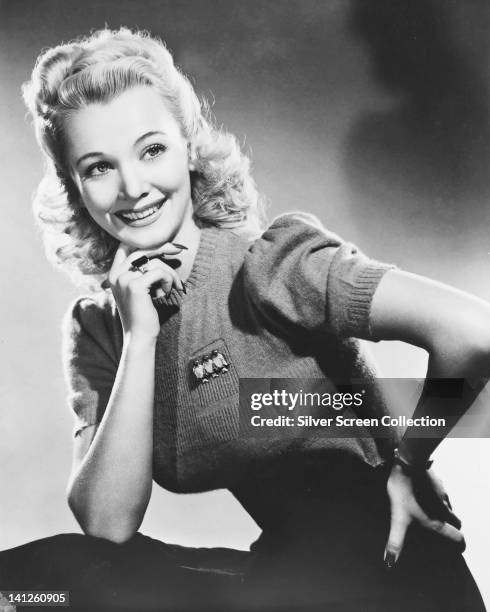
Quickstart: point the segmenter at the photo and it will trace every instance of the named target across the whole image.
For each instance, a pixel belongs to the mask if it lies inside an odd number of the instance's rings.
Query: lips
[[[140,221],[147,220],[149,221],[161,208],[165,202],[167,198],[166,197],[156,202],[147,205],[138,210],[127,210],[119,211],[115,214],[126,223],[130,224],[134,224]]]

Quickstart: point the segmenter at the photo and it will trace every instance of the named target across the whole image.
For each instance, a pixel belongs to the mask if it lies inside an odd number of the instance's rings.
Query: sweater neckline
[[[187,295],[180,292],[173,287],[168,297],[153,298],[153,303],[158,306],[170,306],[179,307],[183,299],[198,288],[205,283],[215,259],[215,253],[219,235],[224,233],[223,230],[213,227],[201,227],[199,243],[195,258],[189,276],[185,282],[187,290]]]
[[[213,227],[205,227],[201,229],[199,244],[189,276],[186,281],[187,288],[194,289],[202,284],[208,276],[213,263],[219,234],[223,234],[223,230]]]

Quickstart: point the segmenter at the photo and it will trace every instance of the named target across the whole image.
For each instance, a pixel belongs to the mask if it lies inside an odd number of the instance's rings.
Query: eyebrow
[[[149,131],[142,135],[143,136],[138,137],[133,146],[137,146],[140,142],[149,137],[157,135],[161,135],[166,136],[166,133],[161,131]],[[77,161],[75,165],[77,168],[81,162],[93,157],[97,157],[104,156],[104,153],[100,152],[91,152],[81,156]]]

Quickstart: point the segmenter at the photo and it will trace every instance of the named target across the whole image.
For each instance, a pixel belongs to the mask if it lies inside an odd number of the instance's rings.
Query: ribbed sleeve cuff
[[[372,333],[370,317],[372,300],[378,285],[385,273],[390,270],[397,269],[395,265],[372,261],[365,267],[360,270],[351,287],[351,294],[348,300],[348,306],[345,311],[345,318],[343,326],[347,335],[361,338],[376,342],[378,341]]]

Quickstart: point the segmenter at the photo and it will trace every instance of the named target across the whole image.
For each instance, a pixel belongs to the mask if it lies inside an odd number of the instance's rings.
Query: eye
[[[109,163],[100,161],[93,164],[89,166],[86,170],[84,174],[86,178],[93,178],[107,174],[108,171],[111,167]]]
[[[158,157],[162,154],[167,150],[167,146],[160,144],[153,144],[146,148],[143,154],[143,157],[147,159],[153,159]]]

